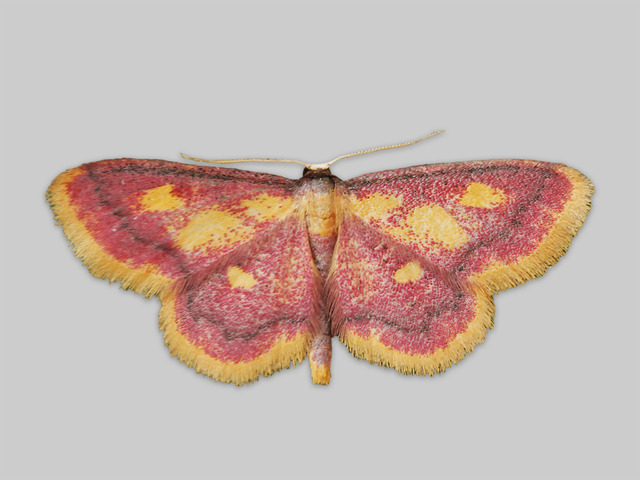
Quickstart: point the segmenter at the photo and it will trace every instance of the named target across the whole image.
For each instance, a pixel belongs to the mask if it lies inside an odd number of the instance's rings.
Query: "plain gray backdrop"
[[[97,2],[2,2],[2,183],[1,470],[3,478],[97,479],[102,478],[630,478],[639,476],[638,234],[639,128],[639,10],[637,2],[402,2],[244,2]],[[333,173],[345,179],[371,171],[435,162],[514,157],[566,163],[588,175],[596,186],[592,212],[565,257],[542,278],[497,295],[495,326],[482,346],[437,378],[410,377],[354,359],[335,338],[331,386],[312,386],[307,363],[241,388],[211,381],[170,357],[157,326],[158,303],[93,278],[71,252],[44,199],[45,190],[57,173],[88,161],[125,156],[179,160],[178,152],[207,157],[277,156],[319,163],[355,150],[416,138],[438,128],[448,132],[417,146],[336,163]],[[298,165],[239,165],[294,178],[302,173]]]

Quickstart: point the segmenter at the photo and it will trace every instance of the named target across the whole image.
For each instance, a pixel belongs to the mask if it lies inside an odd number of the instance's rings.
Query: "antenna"
[[[371,153],[413,145],[444,132],[444,130],[439,130],[415,140],[405,142],[386,146],[372,148],[359,151],[352,153],[339,156],[326,163],[316,164],[309,164],[299,160],[271,158],[251,158],[229,159],[217,159],[211,160],[192,157],[182,153],[180,154],[183,158],[195,161],[208,163],[219,164],[250,162],[296,163],[300,164],[311,170],[319,170],[328,169],[334,163],[342,159]]]

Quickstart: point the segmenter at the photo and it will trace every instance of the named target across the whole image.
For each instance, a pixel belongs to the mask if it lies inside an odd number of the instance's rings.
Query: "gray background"
[[[638,3],[606,2],[213,2],[55,2],[2,3],[2,325],[1,330],[2,380],[1,471],[4,478],[597,478],[627,478],[639,475],[638,240],[639,84]],[[435,378],[406,377],[354,358],[334,339],[333,378],[329,387],[312,386],[307,363],[240,389],[201,377],[169,356],[156,325],[159,304],[93,278],[73,255],[44,200],[44,190],[59,172],[88,161],[124,156],[178,160],[178,152],[207,157],[278,156],[320,162],[351,151],[415,138],[436,128],[448,132],[416,147],[343,161],[332,170],[342,179],[377,170],[441,161],[515,157],[564,162],[586,173],[597,187],[592,213],[566,256],[544,277],[497,296],[496,326],[485,343],[454,368]],[[246,167],[297,178],[299,166],[252,164]]]

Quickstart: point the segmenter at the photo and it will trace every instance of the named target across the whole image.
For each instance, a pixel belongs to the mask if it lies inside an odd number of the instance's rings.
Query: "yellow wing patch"
[[[238,267],[232,266],[227,269],[227,275],[232,288],[241,288],[249,290],[257,283],[255,279],[252,274],[246,272]]]
[[[144,211],[155,212],[171,210],[185,207],[185,201],[172,193],[173,189],[173,184],[167,184],[162,186],[146,190],[140,198],[139,202],[141,207]]]
[[[241,202],[241,206],[247,208],[246,214],[250,216],[258,217],[262,220],[273,220],[285,217],[290,213],[293,208],[293,203],[292,199],[275,196],[263,193],[253,198],[244,200]]]
[[[249,218],[254,225],[256,220],[263,222],[272,221],[286,217],[293,209],[293,200],[286,198],[268,195],[263,193],[253,198],[242,200],[241,207],[245,207],[245,211],[234,211],[224,210],[218,207],[211,207],[194,216],[184,227],[177,232],[176,239],[176,244],[184,250],[189,251],[203,250],[209,247],[217,249],[223,249],[233,244],[244,243],[253,237],[258,227],[248,223]]]
[[[356,200],[352,200],[352,208],[358,216],[368,222],[372,219],[383,220],[389,217],[391,211],[401,205],[401,197],[386,195],[375,193],[370,195]]]
[[[394,196],[374,193],[360,199],[351,199],[351,208],[359,217],[369,223],[373,220],[381,223],[382,230],[401,242],[422,244],[426,246],[430,243],[449,250],[453,250],[465,244],[468,240],[467,233],[451,215],[443,208],[435,204],[428,204],[412,209],[404,219],[399,221],[396,226],[390,225],[387,221],[392,211],[402,205],[402,196]]]
[[[488,185],[474,182],[474,183],[469,184],[464,194],[459,201],[460,205],[471,207],[483,208],[487,209],[494,208],[504,202],[507,196],[499,189],[492,188]]]
[[[411,261],[396,271],[394,275],[394,280],[399,283],[406,284],[404,283],[414,282],[419,279],[422,272],[422,269],[417,261]]]
[[[187,251],[193,251],[203,249],[209,246],[217,248],[223,248],[231,244],[242,243],[250,239],[255,229],[243,223],[242,217],[215,207],[211,207],[190,220],[187,225],[177,232],[176,242],[179,247]]]
[[[450,214],[443,208],[437,205],[429,204],[413,209],[401,225],[400,227],[388,228],[389,233],[400,241],[423,244],[425,240],[429,240],[449,250],[453,250],[465,244],[468,239],[466,232]]]

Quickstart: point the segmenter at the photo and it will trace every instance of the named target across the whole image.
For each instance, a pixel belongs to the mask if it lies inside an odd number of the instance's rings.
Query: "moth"
[[[329,384],[333,335],[338,337],[355,356],[406,374],[433,375],[456,363],[483,341],[493,322],[495,293],[541,275],[563,255],[588,214],[593,187],[589,179],[576,170],[561,164],[511,159],[424,165],[366,174],[344,182],[331,173],[330,165],[341,158],[412,144],[438,133],[417,140],[345,155],[325,164],[302,164],[306,167],[300,180],[230,168],[125,158],[88,163],[61,173],[50,185],[46,195],[58,223],[92,274],[161,301],[159,324],[171,354],[198,372],[222,382],[244,384],[309,359],[313,384]]]

